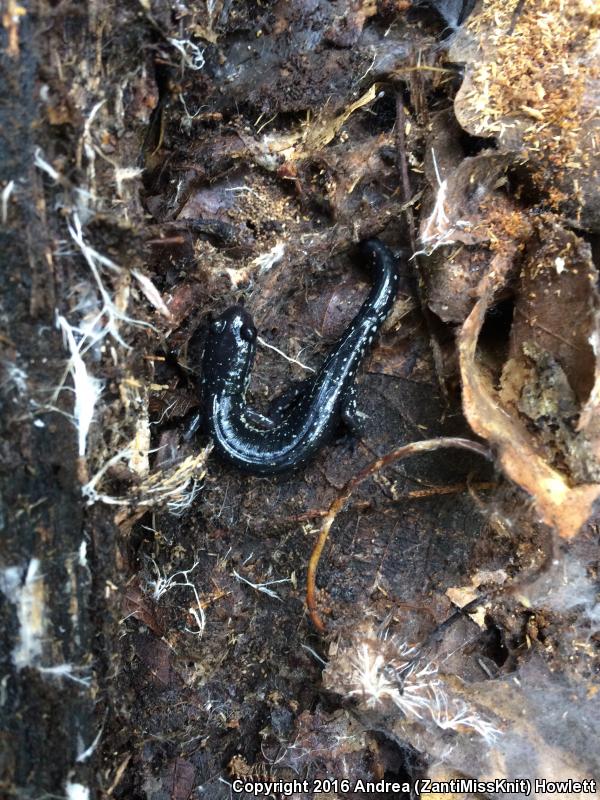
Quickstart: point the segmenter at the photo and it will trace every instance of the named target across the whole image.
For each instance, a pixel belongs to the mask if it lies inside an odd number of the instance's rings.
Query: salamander
[[[251,316],[243,306],[236,305],[229,308],[211,323],[205,345],[202,363],[201,402],[206,431],[212,438],[216,452],[223,460],[246,472],[261,475],[274,475],[303,466],[328,441],[341,419],[355,432],[360,429],[356,405],[355,375],[366,352],[390,311],[397,295],[399,280],[398,264],[389,249],[378,240],[371,239],[361,243],[361,252],[371,270],[373,281],[369,294],[356,315],[337,342],[314,378],[304,383],[279,401],[271,419],[260,415],[246,404],[245,396],[255,355],[257,332]]]

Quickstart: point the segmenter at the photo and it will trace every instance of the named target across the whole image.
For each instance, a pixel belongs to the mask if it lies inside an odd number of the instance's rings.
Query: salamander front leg
[[[187,417],[185,421],[185,426],[182,435],[183,440],[188,443],[194,440],[198,431],[204,427],[205,423],[203,416],[200,412],[196,411],[192,415]]]
[[[307,380],[293,382],[289,388],[272,400],[268,407],[266,415],[264,415],[250,407],[246,406],[242,412],[242,416],[245,422],[251,427],[264,430],[272,430],[278,426],[293,410],[308,390],[311,382]]]
[[[250,407],[245,407],[241,414],[241,419],[249,428],[253,428],[257,430],[271,430],[276,427],[277,421],[270,416],[272,415],[266,416]]]
[[[294,381],[290,386],[279,395],[274,398],[269,405],[268,410],[269,417],[278,422],[283,420],[301,400],[307,394],[312,382],[310,379]]]

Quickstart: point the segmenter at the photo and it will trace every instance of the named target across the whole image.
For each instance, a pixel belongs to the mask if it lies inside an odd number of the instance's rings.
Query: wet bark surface
[[[559,82],[533,81],[533,95],[513,98],[503,84],[487,86],[486,58],[501,63],[510,25],[524,41],[535,41],[540,22],[517,2],[507,22],[494,4],[363,2],[72,3],[8,3],[2,19],[0,188],[2,192],[2,453],[3,541],[0,583],[2,646],[0,789],[7,797],[230,798],[233,781],[349,779],[409,782],[425,777],[588,777],[597,767],[597,701],[590,687],[598,667],[597,398],[596,196],[589,116],[591,81],[576,75],[579,102],[570,104],[568,134],[550,159],[547,150]],[[277,478],[248,477],[217,461],[197,423],[203,340],[211,317],[241,301],[252,314],[261,337],[247,400],[264,413],[272,399],[319,366],[367,294],[369,279],[359,259],[359,241],[379,236],[399,258],[403,278],[396,305],[361,369],[356,386],[365,429],[357,440],[341,432],[305,469]],[[407,443],[442,436],[480,437],[494,450],[493,466],[473,454],[443,450],[392,464],[357,487],[334,523],[317,572],[317,598],[326,633],[316,630],[306,610],[306,569],[324,514],[341,491],[367,464]],[[583,31],[593,28],[583,7],[567,20],[574,35],[560,44],[594,75]],[[291,796],[365,796],[333,788]],[[569,703],[576,718],[570,727],[560,723]],[[406,786],[377,796],[408,797]],[[548,0],[543,25],[557,12]]]
[[[63,791],[66,781],[89,773],[89,763],[76,766],[77,757],[96,736],[96,716],[89,688],[95,658],[97,590],[103,566],[94,576],[83,553],[91,548],[90,534],[86,532],[77,469],[77,453],[70,423],[59,414],[33,418],[29,401],[31,387],[48,392],[59,382],[64,366],[61,338],[54,325],[54,309],[61,282],[60,270],[54,270],[51,256],[55,214],[46,207],[43,183],[32,162],[40,110],[35,94],[40,54],[35,23],[25,18],[19,59],[2,56],[1,182],[4,187],[13,183],[19,200],[11,212],[10,224],[2,228],[3,361],[2,468],[3,537],[2,558],[2,710],[1,779],[3,796],[39,796],[48,791]]]

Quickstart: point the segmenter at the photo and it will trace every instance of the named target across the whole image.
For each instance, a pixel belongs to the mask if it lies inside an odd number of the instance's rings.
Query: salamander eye
[[[210,328],[213,333],[218,334],[222,333],[225,329],[227,323],[223,320],[216,320],[211,323]]]
[[[252,343],[256,340],[257,334],[256,328],[245,324],[240,328],[240,334],[241,338],[248,342]]]

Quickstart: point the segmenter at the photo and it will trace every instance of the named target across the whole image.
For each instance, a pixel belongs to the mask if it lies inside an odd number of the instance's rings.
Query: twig
[[[405,445],[380,458],[373,461],[348,482],[336,499],[332,502],[325,517],[308,564],[306,600],[311,620],[318,631],[324,633],[326,629],[318,612],[316,598],[316,575],[321,555],[329,534],[332,525],[336,517],[341,511],[355,489],[368,478],[385,467],[391,464],[411,456],[444,448],[455,448],[464,449],[480,455],[487,459],[492,461],[492,452],[483,445],[477,442],[457,437],[440,437],[432,439],[415,442]]]
[[[401,93],[399,91],[396,96],[396,139],[398,154],[398,166],[402,187],[404,204],[403,208],[408,226],[412,252],[411,260],[415,259],[416,268],[415,273],[416,292],[421,310],[427,327],[428,336],[442,394],[447,400],[447,390],[443,379],[442,360],[440,348],[435,335],[434,322],[426,301],[426,294],[422,275],[419,270],[417,257],[422,251],[417,251],[417,240],[415,219],[412,206],[409,202],[411,198],[411,189],[406,150],[405,121],[406,113]]]
[[[519,17],[523,10],[525,4],[525,0],[518,0],[518,1],[513,11],[509,28],[507,32],[507,36],[511,36],[513,33]]]
[[[406,150],[405,121],[406,115],[403,100],[399,91],[396,96],[396,122],[395,129],[398,157],[398,167],[400,174],[402,185],[403,200],[406,205],[411,197],[411,189]],[[416,229],[412,205],[407,205],[405,209],[405,215],[408,223],[411,246],[413,253],[416,251]]]
[[[496,488],[497,484],[492,481],[481,481],[471,484],[463,483],[451,484],[444,486],[431,486],[421,489],[413,489],[389,499],[386,503],[395,505],[404,501],[426,499],[437,496],[463,493],[472,489],[484,491]],[[259,523],[272,527],[296,524],[308,522],[325,517],[329,512],[324,509],[311,509],[300,514],[284,517],[278,520],[269,519]],[[374,503],[368,500],[359,500],[351,504],[350,508],[355,511],[362,511],[372,508]]]

